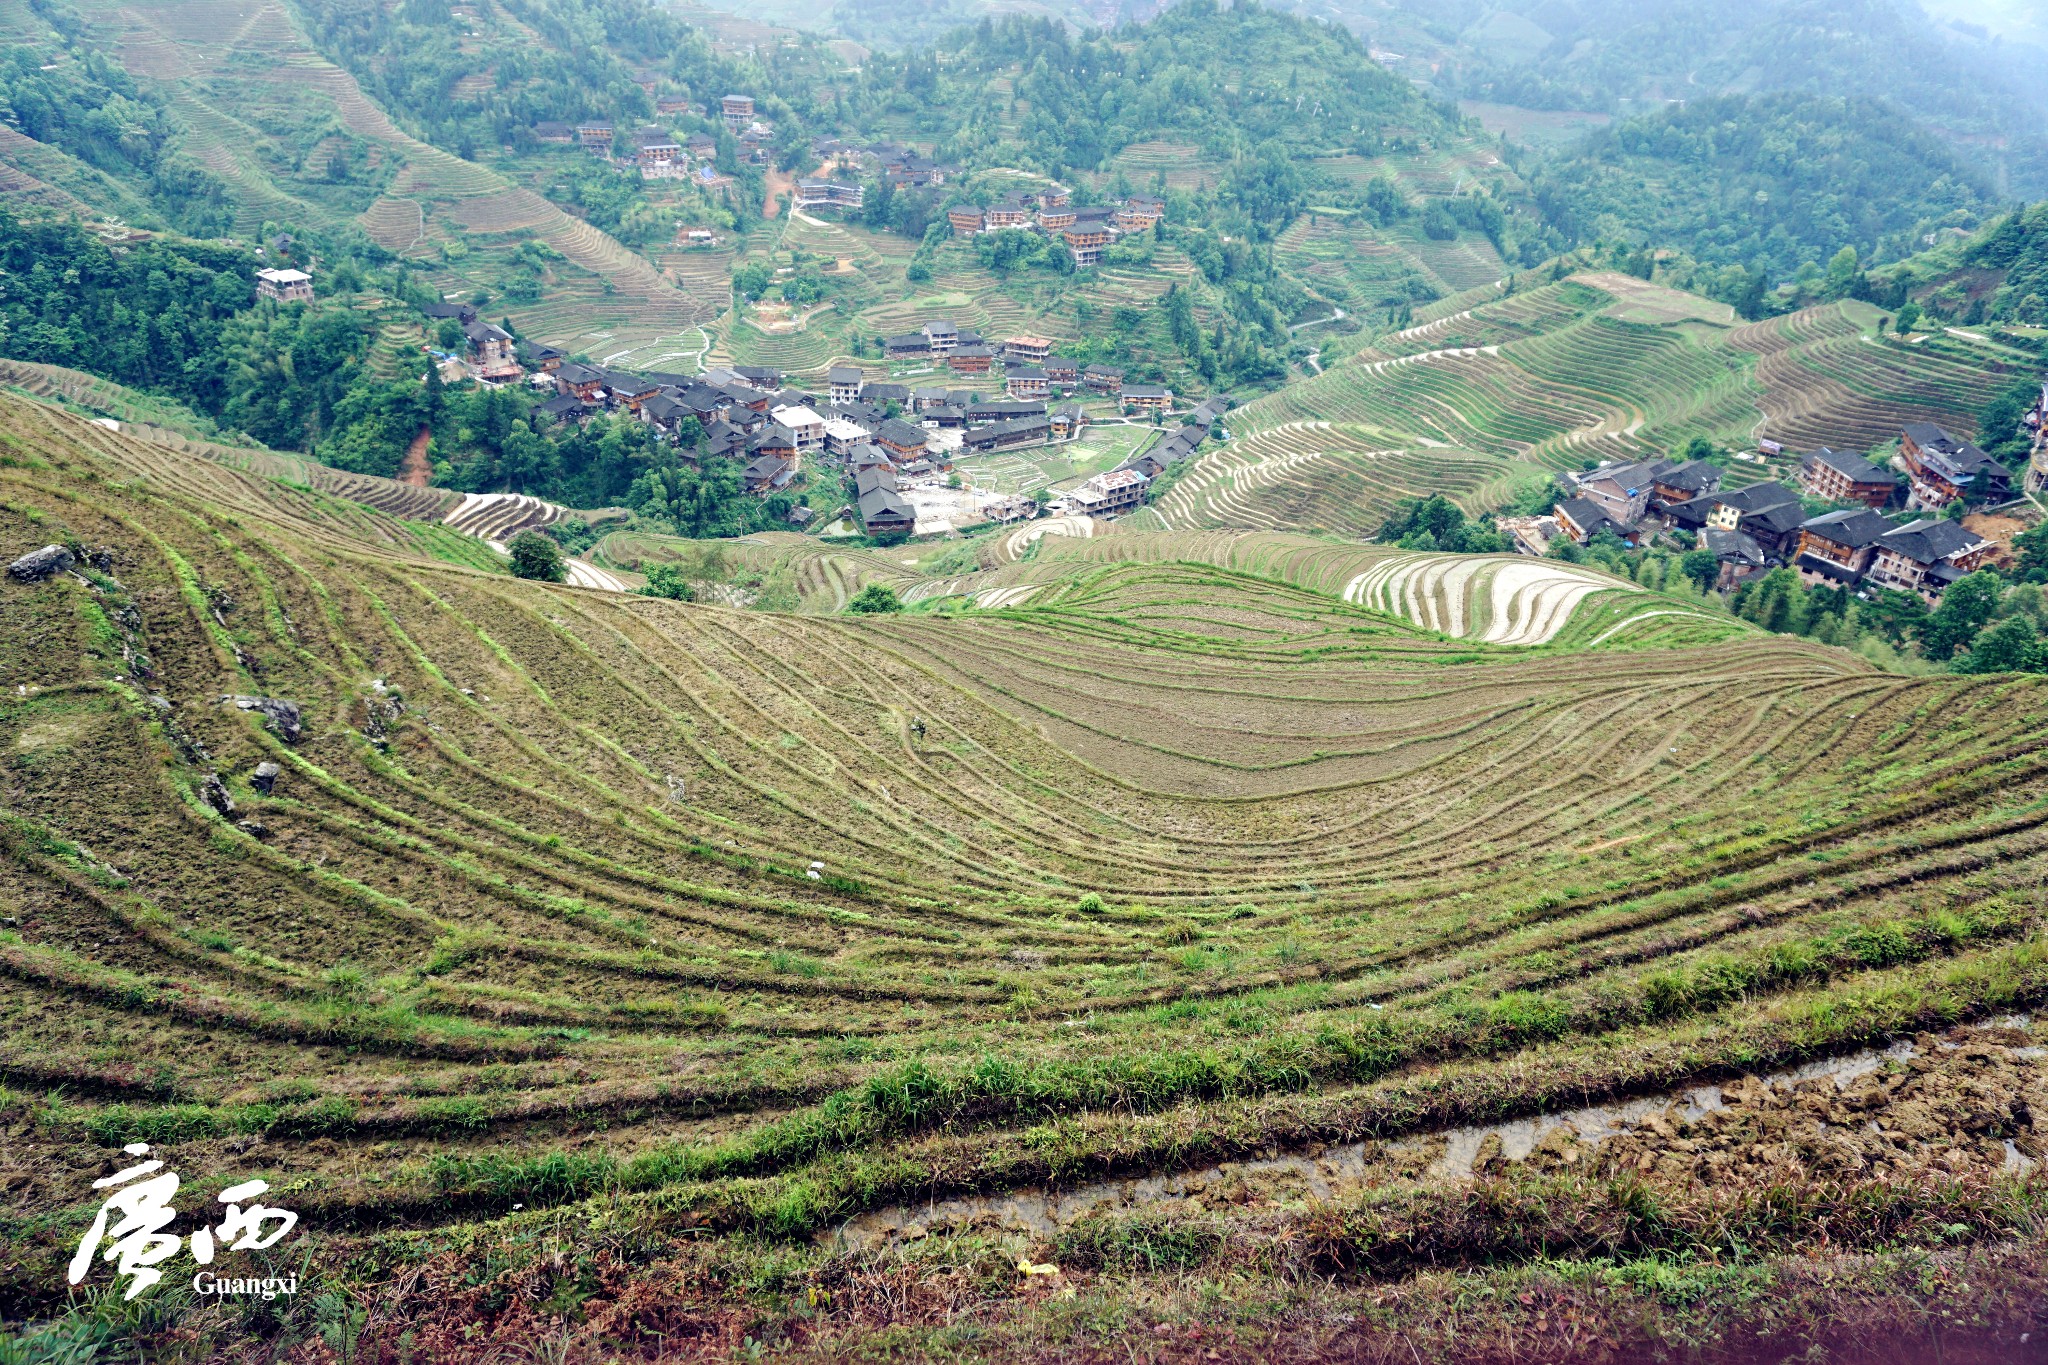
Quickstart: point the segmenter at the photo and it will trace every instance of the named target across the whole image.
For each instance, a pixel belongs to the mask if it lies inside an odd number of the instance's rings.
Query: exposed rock
[[[265,795],[271,794],[276,780],[281,773],[281,766],[275,762],[265,761],[257,766],[251,778],[251,785],[259,792]]]
[[[237,828],[259,840],[269,840],[270,834],[268,827],[252,819],[244,819],[236,822]]]
[[[220,704],[234,706],[241,710],[258,712],[263,715],[266,726],[287,743],[295,743],[302,735],[302,713],[297,703],[277,698],[242,696],[223,696]]]
[[[76,559],[69,549],[61,545],[52,544],[17,558],[8,567],[9,576],[19,582],[36,583],[75,567]]]
[[[237,807],[217,773],[209,773],[201,783],[200,792],[202,798],[219,813],[224,816],[232,815]]]

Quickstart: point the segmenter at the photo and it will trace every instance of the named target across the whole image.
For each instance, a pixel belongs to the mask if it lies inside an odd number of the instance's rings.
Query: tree
[[[1895,330],[1898,335],[1905,336],[1915,329],[1923,313],[1918,303],[1908,301],[1898,309],[1895,324]]]
[[[1831,257],[1826,270],[1826,288],[1829,298],[1839,298],[1846,296],[1856,278],[1858,266],[1858,256],[1854,247],[1845,245]]]
[[[646,570],[647,583],[637,591],[641,595],[688,602],[695,600],[694,590],[687,580],[681,567],[673,564],[654,564]]]
[[[1720,569],[1719,561],[1712,551],[1704,549],[1696,549],[1686,553],[1679,561],[1680,572],[1687,578],[1695,582],[1703,593],[1711,589],[1718,580]]]
[[[1922,648],[1927,657],[1939,661],[1949,660],[1958,650],[1967,648],[1996,611],[2004,586],[1998,575],[1987,570],[1980,570],[1952,584],[1945,590],[1939,603],[1920,626]]]
[[[774,279],[774,267],[762,262],[751,262],[734,269],[732,273],[732,287],[742,299],[750,301],[758,299],[764,294]]]
[[[1969,653],[1955,663],[1956,672],[1972,673],[2015,672],[2024,671],[2037,672],[2048,671],[2048,652],[2039,641],[2033,623],[2024,616],[2015,614],[1982,633],[1975,641]]]
[[[511,573],[520,578],[557,583],[564,581],[566,572],[563,554],[556,542],[539,532],[530,529],[517,534],[509,544]]]
[[[876,583],[867,586],[848,603],[848,610],[853,613],[865,615],[894,613],[902,610],[902,602],[894,590],[883,584]]]

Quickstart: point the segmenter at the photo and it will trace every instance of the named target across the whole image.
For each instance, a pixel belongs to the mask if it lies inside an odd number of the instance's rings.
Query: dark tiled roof
[[[1803,522],[1800,529],[1853,550],[1861,549],[1877,541],[1895,529],[1893,523],[1868,508],[1855,508],[1826,513]]]
[[[1823,465],[1858,483],[1895,483],[1894,477],[1890,472],[1853,453],[1835,451],[1825,446],[1809,453],[1802,461],[1803,465]]]
[[[1922,519],[1890,532],[1881,539],[1881,548],[1897,552],[1918,563],[1930,565],[1940,562],[1982,543],[1982,538],[1953,522],[1933,519]]]

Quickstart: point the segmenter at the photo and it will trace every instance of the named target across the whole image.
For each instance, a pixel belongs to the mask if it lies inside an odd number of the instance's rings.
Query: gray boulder
[[[217,773],[209,773],[200,785],[201,797],[222,816],[231,816],[237,807]]]
[[[281,773],[281,766],[274,762],[266,761],[259,764],[254,771],[251,782],[254,789],[265,795],[271,794],[276,780]]]
[[[287,743],[295,743],[302,735],[302,713],[297,703],[275,698],[244,696],[224,696],[219,700],[221,705],[231,705],[241,710],[258,712],[263,716],[266,726]]]
[[[74,555],[65,546],[52,544],[19,557],[8,566],[8,575],[15,580],[24,583],[40,582],[72,568],[76,562]]]

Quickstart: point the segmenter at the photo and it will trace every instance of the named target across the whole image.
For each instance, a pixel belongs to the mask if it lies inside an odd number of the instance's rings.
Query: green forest
[[[1625,120],[1594,133],[1575,152],[1539,167],[1532,180],[1535,199],[1542,216],[1571,241],[1617,238],[1680,249],[1705,265],[1758,267],[1775,281],[1849,246],[1865,259],[1898,258],[1913,250],[1918,237],[1935,226],[1972,226],[1995,205],[1985,180],[1959,163],[1947,146],[1896,109],[1874,101],[1781,94],[1696,101],[1666,113]]]

